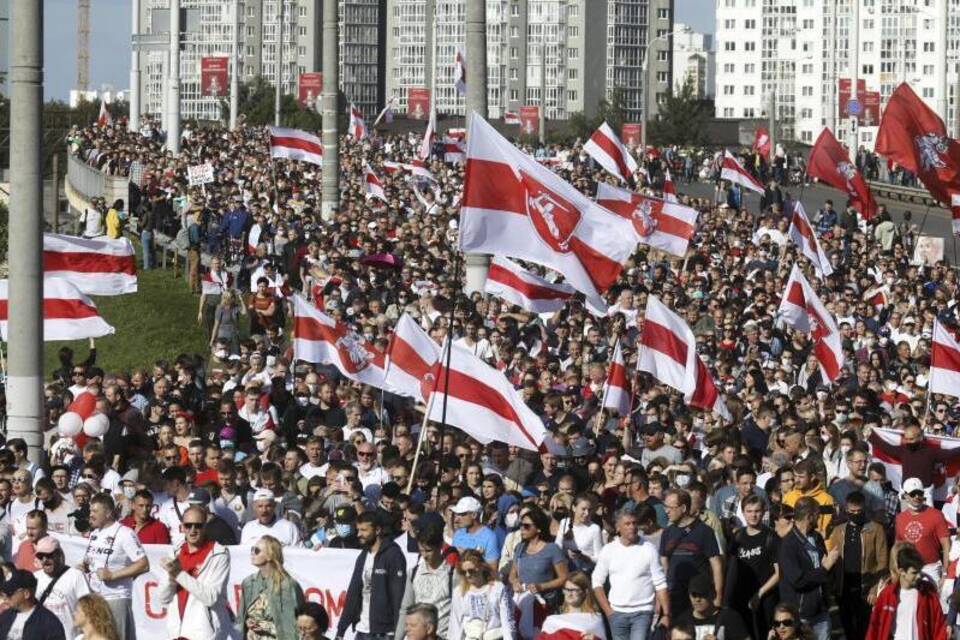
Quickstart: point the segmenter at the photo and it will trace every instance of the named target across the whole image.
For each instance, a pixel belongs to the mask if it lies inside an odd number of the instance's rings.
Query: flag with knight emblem
[[[650,197],[601,182],[598,184],[597,197],[598,204],[626,219],[631,221],[637,242],[661,249],[678,257],[685,257],[691,239],[695,231],[698,211],[675,202],[665,201]]]
[[[829,128],[824,128],[817,140],[810,154],[807,169],[808,174],[835,188],[846,192],[851,201],[852,206],[868,221],[875,215],[877,206],[864,178],[851,161],[846,151],[837,140]]]

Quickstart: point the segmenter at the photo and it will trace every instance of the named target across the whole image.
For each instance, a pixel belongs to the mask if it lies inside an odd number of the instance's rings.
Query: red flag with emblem
[[[829,128],[824,128],[811,151],[807,167],[808,174],[835,188],[847,193],[852,205],[865,219],[869,220],[875,215],[877,206],[863,176],[852,162],[843,146],[839,143]]]
[[[769,157],[772,149],[772,142],[768,130],[763,127],[757,127],[755,131],[755,137],[752,146],[752,151],[760,153],[760,156]]]

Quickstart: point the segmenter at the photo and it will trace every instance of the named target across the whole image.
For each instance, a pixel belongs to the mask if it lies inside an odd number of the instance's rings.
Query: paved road
[[[902,221],[904,211],[911,211],[914,224],[919,227],[922,223],[922,234],[945,238],[945,258],[953,264],[960,264],[960,241],[954,242],[952,231],[950,212],[944,209],[930,207],[924,223],[925,206],[914,203],[907,203],[879,198],[877,204],[885,204],[895,223]],[[802,202],[806,211],[811,218],[826,199],[832,199],[836,207],[841,207],[846,200],[845,194],[837,190],[818,184],[813,184],[803,189]],[[713,183],[697,182],[689,185],[677,184],[678,191],[697,197],[713,198]],[[759,209],[759,195],[744,191],[747,208],[755,212]],[[792,187],[785,190],[793,197],[800,195],[800,189]]]

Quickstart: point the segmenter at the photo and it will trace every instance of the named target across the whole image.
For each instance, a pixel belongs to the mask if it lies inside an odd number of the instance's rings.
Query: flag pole
[[[927,203],[924,215],[922,219],[920,228],[917,235],[918,239],[922,234],[927,218],[931,206]],[[915,248],[915,243],[914,246]]]
[[[449,390],[449,385],[450,365],[452,352],[453,332],[453,325],[456,307],[458,289],[462,288],[460,281],[461,277],[462,255],[458,250],[455,260],[454,289],[453,299],[451,303],[448,325],[446,361],[444,367],[444,393],[441,418],[440,437],[440,447],[442,452],[444,434],[446,426],[447,405]]]
[[[419,435],[416,449],[406,490],[407,495],[409,495],[416,477],[416,474],[423,445],[430,414],[432,409],[435,393],[431,393],[427,401]],[[434,387],[435,392],[437,385],[435,379]],[[442,437],[441,439],[441,451],[442,449]]]
[[[594,428],[595,433],[599,434],[599,431],[602,423],[603,413],[610,386],[608,380],[604,385],[601,402],[597,415]],[[614,353],[616,353],[619,345],[620,339],[618,338],[614,346]],[[610,373],[608,370],[607,377],[609,378]]]

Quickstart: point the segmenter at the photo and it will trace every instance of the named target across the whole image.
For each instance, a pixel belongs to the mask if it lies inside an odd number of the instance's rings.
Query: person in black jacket
[[[53,613],[37,602],[35,593],[37,582],[33,574],[16,568],[0,589],[7,599],[8,608],[0,616],[0,638],[29,640],[35,638],[47,640],[65,640],[64,626]]]
[[[338,624],[336,640],[341,640],[348,629],[353,625],[357,640],[368,640],[375,638],[393,637],[406,584],[406,559],[400,547],[394,542],[385,538],[385,529],[376,512],[364,512],[357,517],[357,534],[363,549],[357,559],[347,592],[343,612]]]
[[[778,557],[781,576],[779,584],[781,601],[794,603],[798,605],[802,622],[812,628],[816,640],[829,640],[831,631],[828,607],[825,590],[830,579],[829,572],[841,556],[839,548],[835,547],[828,553],[823,539],[816,529],[820,515],[820,506],[813,498],[803,497],[795,503],[794,527],[781,539]]]

